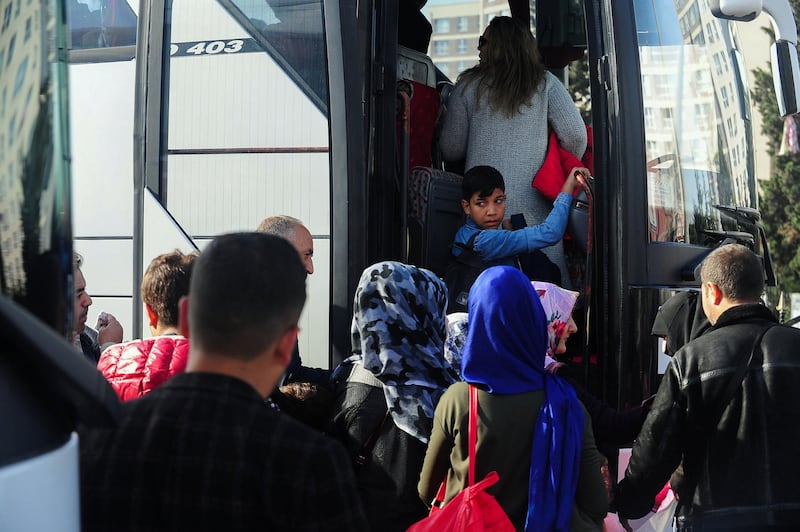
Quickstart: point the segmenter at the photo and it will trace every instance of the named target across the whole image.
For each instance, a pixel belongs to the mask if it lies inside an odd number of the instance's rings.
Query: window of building
[[[673,126],[672,113],[672,109],[670,108],[664,108],[663,111],[663,117],[664,125],[671,128]]]
[[[12,36],[8,46],[8,55],[6,63],[6,68],[10,65],[14,56],[16,36],[16,34]]]
[[[8,4],[4,12],[2,31],[6,31],[10,24],[13,10],[13,4]]]
[[[712,56],[715,64],[717,75],[721,75],[723,71],[722,68],[720,59],[717,53]]]
[[[458,19],[457,24],[457,28],[459,32],[464,32],[468,31],[469,28],[468,17],[464,16],[459,16]]]
[[[435,27],[435,33],[450,33],[450,19],[443,18],[441,19],[436,19],[434,23]]]
[[[459,39],[457,42],[457,49],[458,53],[462,54],[468,52],[467,41],[466,39]]]
[[[439,40],[434,42],[434,55],[445,55],[449,53],[449,41],[443,40]]]
[[[697,35],[693,38],[692,43],[692,44],[699,45],[704,45],[706,42],[704,34],[702,29],[700,29]]]
[[[648,107],[644,109],[645,127],[650,128],[655,128],[655,122],[653,109]]]

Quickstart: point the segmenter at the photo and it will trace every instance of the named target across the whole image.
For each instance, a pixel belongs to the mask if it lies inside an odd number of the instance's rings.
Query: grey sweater
[[[548,136],[548,124],[555,131],[561,146],[580,158],[586,149],[587,139],[584,123],[568,92],[558,79],[548,72],[538,91],[534,95],[529,106],[523,106],[519,112],[509,119],[501,112],[491,109],[485,93],[478,107],[475,100],[476,82],[465,88],[461,82],[457,84],[448,101],[440,142],[443,158],[452,161],[466,159],[465,170],[480,165],[493,166],[501,172],[506,184],[507,199],[506,217],[516,213],[523,213],[529,226],[542,223],[552,208],[552,203],[531,187],[531,180],[543,163],[547,148]],[[560,243],[542,250],[561,268],[562,282],[566,287],[570,284],[563,253],[563,245]]]

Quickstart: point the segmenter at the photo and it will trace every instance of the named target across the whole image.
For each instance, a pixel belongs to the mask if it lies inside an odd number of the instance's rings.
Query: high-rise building
[[[478,59],[477,45],[479,37],[492,18],[496,16],[511,16],[507,3],[494,0],[477,0],[451,4],[431,5],[426,9],[433,28],[433,32],[428,53],[437,67],[453,81],[459,74],[477,63]]]

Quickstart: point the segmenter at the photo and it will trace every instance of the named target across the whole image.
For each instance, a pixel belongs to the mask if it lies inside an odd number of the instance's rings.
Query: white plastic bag
[[[678,502],[674,495],[673,491],[669,490],[666,496],[659,507],[656,512],[651,512],[647,515],[641,518],[633,520],[629,520],[628,524],[634,532],[673,532],[674,528],[673,519]],[[604,532],[626,532],[619,521],[618,515],[610,512],[604,520]]]

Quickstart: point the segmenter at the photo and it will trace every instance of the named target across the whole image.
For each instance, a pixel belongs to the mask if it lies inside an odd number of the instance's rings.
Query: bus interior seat
[[[408,82],[412,86],[409,117],[410,123],[409,168],[420,166],[430,167],[433,163],[433,147],[434,133],[441,105],[439,92],[437,90],[436,68],[429,56],[406,47],[398,46],[397,65],[397,79]],[[402,123],[398,117],[398,134],[402,133]]]

